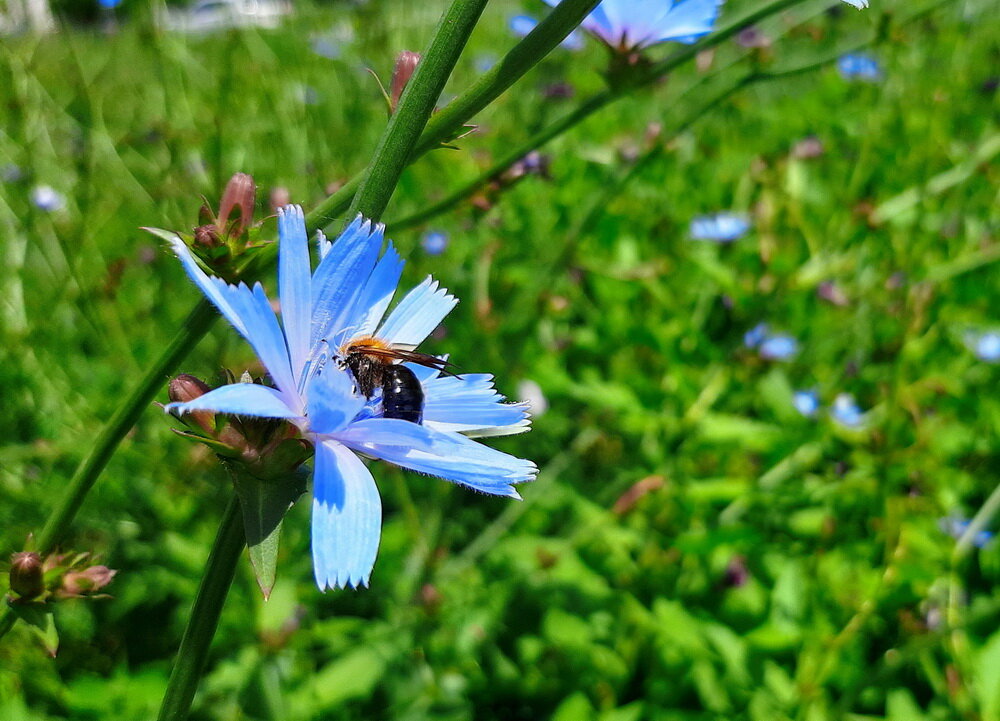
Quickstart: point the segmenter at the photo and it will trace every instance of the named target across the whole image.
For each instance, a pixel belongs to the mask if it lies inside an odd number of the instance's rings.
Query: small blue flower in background
[[[867,8],[869,5],[869,0],[842,0],[846,3],[860,10]]]
[[[802,415],[807,418],[811,418],[815,417],[819,409],[819,400],[818,395],[815,391],[805,390],[794,391],[793,398],[793,404],[796,410]]]
[[[324,58],[332,60],[339,59],[342,53],[340,45],[331,37],[323,36],[311,38],[310,47],[314,53]]]
[[[6,163],[0,167],[0,181],[8,183],[18,182],[24,178],[24,173],[20,167],[13,163]]]
[[[527,15],[517,15],[510,18],[508,25],[511,31],[516,35],[523,37],[527,35],[537,26],[538,22],[535,18]],[[561,46],[570,50],[579,50],[583,48],[584,44],[583,37],[578,31],[574,30],[561,42]]]
[[[488,71],[494,67],[498,59],[496,55],[492,53],[481,53],[474,58],[473,64],[477,72],[484,73]]]
[[[939,525],[942,531],[958,540],[964,535],[970,524],[970,520],[954,516],[950,516],[939,520]],[[982,548],[992,541],[996,535],[992,532],[984,529],[977,532],[972,540],[972,545],[978,548]]]
[[[788,360],[796,355],[798,351],[798,341],[793,337],[786,334],[768,335],[758,346],[759,355],[766,360],[781,361]]]
[[[966,346],[981,360],[985,362],[994,363],[1000,362],[1000,333],[993,331],[978,333],[970,333],[966,335],[965,340]]]
[[[837,395],[831,408],[831,414],[835,421],[848,428],[857,428],[864,424],[864,414],[856,403],[853,395],[846,393],[842,393]]]
[[[445,233],[438,231],[429,231],[422,236],[421,241],[421,246],[426,254],[434,256],[439,255],[444,252],[448,244],[448,237]]]
[[[882,72],[876,59],[871,55],[860,53],[852,53],[841,56],[837,62],[837,68],[843,78],[848,79],[854,79],[871,82],[879,81],[882,77]]]
[[[387,314],[404,265],[390,242],[380,258],[384,227],[358,217],[333,243],[319,237],[320,264],[312,272],[304,217],[298,205],[278,210],[280,324],[261,285],[232,285],[206,274],[180,237],[170,242],[189,276],[253,348],[276,387],[247,383],[224,385],[188,402],[167,404],[167,411],[182,413],[205,410],[217,413],[281,419],[294,423],[315,446],[312,516],[312,551],[315,579],[319,589],[366,586],[377,554],[381,528],[381,500],[373,478],[360,456],[384,460],[419,473],[437,476],[488,494],[519,498],[513,485],[535,479],[536,464],[476,443],[470,437],[514,434],[529,430],[526,404],[508,403],[494,390],[492,376],[484,374],[448,375],[420,364],[402,363],[415,377],[425,394],[420,422],[389,416],[380,389],[367,397],[347,364],[346,349],[359,342],[376,349],[411,351],[435,329],[458,301],[429,277],[413,289]]]
[[[119,6],[122,0],[98,0],[98,4],[103,8],[108,9],[113,9]]]
[[[696,240],[707,240],[722,243],[732,242],[740,238],[750,230],[751,224],[749,220],[745,215],[728,212],[720,212],[713,214],[694,218],[690,224],[690,233],[692,238]]]
[[[754,349],[760,346],[767,336],[769,331],[769,326],[765,323],[759,323],[744,333],[744,344],[747,348]]]
[[[34,187],[31,191],[31,202],[40,209],[46,212],[53,212],[61,210],[65,205],[65,200],[63,195],[50,186],[46,185],[40,185]]]
[[[761,357],[767,360],[780,361],[791,359],[798,351],[798,343],[796,339],[788,334],[778,333],[772,333],[767,323],[760,323],[744,333],[743,341],[745,346],[750,349],[756,349]]]
[[[712,30],[723,0],[604,0],[580,23],[583,27],[611,47],[624,52],[630,52],[663,42],[672,41],[690,44]],[[560,0],[544,0],[551,6],[557,5]]]

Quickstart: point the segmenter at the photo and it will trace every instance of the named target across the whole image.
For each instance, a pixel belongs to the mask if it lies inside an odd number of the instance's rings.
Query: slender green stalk
[[[688,46],[657,64],[626,88],[609,88],[593,96],[569,114],[533,135],[513,150],[504,155],[485,171],[439,201],[415,213],[390,223],[391,228],[398,231],[418,225],[456,206],[532,151],[536,150],[635,89],[649,85],[692,58],[699,52],[723,42],[741,31],[769,16],[801,2],[803,0],[776,0],[721,28],[697,44]],[[877,33],[872,32],[864,39],[839,48],[835,54],[828,54],[797,67],[750,73],[723,95],[730,95],[745,86],[761,81],[775,80],[809,72],[829,64],[842,54],[862,48],[877,40]],[[950,0],[939,0],[902,19],[898,25],[906,25],[921,18]]]
[[[38,551],[43,554],[52,551],[60,537],[75,516],[76,512],[123,437],[132,427],[154,398],[165,378],[189,351],[192,345],[207,332],[217,315],[213,305],[206,300],[201,300],[182,324],[181,329],[158,360],[149,369],[129,396],[122,402],[98,436],[90,454],[78,468],[69,482],[58,504],[51,514],[37,539]]]
[[[158,721],[182,721],[186,719],[200,679],[226,596],[232,583],[237,563],[245,546],[246,541],[239,502],[234,493],[225,511],[202,578],[160,709]]]
[[[953,551],[952,558],[954,565],[962,560],[970,551],[973,547],[976,536],[987,527],[1000,510],[1000,485],[999,483],[970,522],[958,541]]]
[[[469,88],[430,119],[410,160],[414,160],[425,153],[436,148],[460,131],[463,125],[503,93],[562,42],[587,14],[598,4],[599,0],[564,0],[553,10],[494,67]],[[325,228],[348,208],[359,187],[362,177],[359,173],[345,183],[338,191],[316,206],[305,218],[310,231]]]
[[[376,149],[348,213],[351,218],[358,213],[377,221],[385,209],[424,129],[437,101],[486,5],[489,0],[454,0],[441,19],[428,47],[403,93],[396,111],[392,116]]]
[[[686,46],[666,59],[654,65],[626,85],[610,87],[590,98],[570,113],[534,134],[513,150],[503,156],[489,169],[442,200],[423,210],[393,223],[392,227],[397,230],[414,226],[452,207],[472,194],[486,183],[507,169],[530,152],[539,148],[632,91],[652,84],[674,69],[693,58],[700,52],[724,42],[744,29],[759,22],[763,19],[799,3],[804,0],[774,0],[765,5],[721,27],[696,44]]]
[[[489,169],[442,200],[419,212],[391,224],[394,229],[398,230],[416,225],[452,207],[472,194],[486,183],[510,167],[533,150],[543,146],[554,138],[570,129],[618,98],[615,92],[607,90],[594,96],[571,113],[539,131],[512,151],[504,155]]]

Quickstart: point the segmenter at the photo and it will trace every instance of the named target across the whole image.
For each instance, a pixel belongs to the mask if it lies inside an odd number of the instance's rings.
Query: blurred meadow
[[[1000,552],[989,507],[983,532],[957,540],[1000,482],[1000,351],[998,207],[1000,12],[991,0],[947,1],[916,24],[892,22],[911,2],[874,0],[869,11],[809,1],[596,114],[544,147],[548,172],[486,187],[418,224],[406,220],[472,180],[525,139],[603,88],[607,51],[588,38],[581,49],[558,49],[476,120],[476,131],[406,171],[384,219],[406,262],[404,288],[432,273],[462,301],[423,350],[449,354],[463,371],[494,373],[505,396],[544,396],[529,433],[491,443],[542,468],[518,504],[382,465],[375,472],[384,502],[384,535],[369,590],[317,592],[309,560],[309,500],[300,500],[284,523],[277,586],[266,604],[244,558],[228,599],[191,718],[200,720],[417,719],[540,719],[606,721],[1000,720]],[[170,340],[200,296],[163,244],[140,226],[191,230],[204,195],[213,206],[234,171],[253,174],[266,237],[277,236],[268,197],[279,188],[308,210],[367,163],[385,124],[385,105],[370,69],[387,84],[396,52],[423,48],[445,3],[374,0],[363,4],[300,5],[276,27],[189,34],[156,29],[151,12],[128,5],[115,28],[65,25],[52,34],[0,38],[0,529],[4,558],[38,530],[102,425]],[[58,603],[59,653],[52,659],[21,624],[0,642],[0,720],[153,718],[231,486],[210,452],[170,432],[177,423],[152,405],[120,447],[80,511],[63,548],[89,552],[118,572],[105,598]],[[508,18],[548,11],[542,2],[498,0],[490,5],[445,93],[457,94],[516,42]],[[877,27],[876,76],[847,78],[836,64],[731,89],[729,82],[751,71],[777,72],[826,57]],[[177,370],[206,377],[255,363],[247,345],[221,320]],[[691,219],[721,211],[744,214],[752,228],[732,243],[692,238]],[[730,0],[723,20],[753,7],[749,0]]]

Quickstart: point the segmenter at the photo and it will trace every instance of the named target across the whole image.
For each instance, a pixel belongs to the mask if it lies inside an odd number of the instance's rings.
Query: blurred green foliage
[[[420,251],[421,228],[391,233],[392,219],[406,217],[481,171],[529,133],[573,107],[574,99],[551,98],[552,83],[568,81],[578,99],[600,88],[605,53],[594,42],[578,54],[560,50],[478,119],[479,131],[405,173],[387,218],[391,235],[409,260],[404,284],[433,273],[463,301],[427,350],[447,353],[466,370],[494,372],[509,396],[522,379],[539,383],[550,404],[530,434],[496,442],[502,449],[537,460],[543,471],[520,503],[478,496],[431,478],[376,467],[386,511],[382,545],[369,590],[320,594],[313,585],[308,551],[308,503],[293,508],[284,528],[278,584],[264,604],[244,563],[224,612],[193,719],[1000,720],[1000,543],[953,562],[954,539],[940,529],[939,518],[973,514],[998,484],[999,367],[979,361],[963,344],[967,332],[997,327],[997,19],[988,2],[952,2],[912,27],[889,25],[875,50],[886,75],[881,84],[843,80],[833,67],[736,93],[676,138],[670,131],[709,91],[683,94],[703,76],[694,67],[618,104],[552,143],[552,179],[526,178],[486,210],[466,203],[428,225],[450,235],[442,256]],[[22,548],[130,383],[161,350],[199,296],[145,225],[191,229],[203,194],[213,202],[236,170],[255,174],[265,219],[268,192],[280,186],[307,207],[365,164],[384,125],[384,103],[367,67],[387,79],[395,52],[422,46],[442,4],[379,3],[299,12],[280,29],[182,36],[131,24],[112,35],[68,29],[50,37],[5,39],[0,47],[0,532],[5,550]],[[154,406],[123,444],[80,512],[67,548],[93,551],[119,572],[109,600],[64,602],[56,609],[62,647],[50,660],[22,627],[0,642],[0,717],[8,720],[150,718],[154,713],[229,489],[210,455],[169,433],[171,422]],[[820,3],[760,29],[776,41],[750,52],[731,42],[703,61],[706,71],[792,66],[881,21],[881,14],[905,2],[823,13]],[[457,92],[511,43],[505,17],[523,8],[496,2],[474,39],[448,92]],[[221,323],[178,370],[209,376],[253,362],[249,348]],[[689,240],[688,221],[698,214],[731,208],[753,214],[755,230],[729,247]],[[799,338],[801,353],[786,363],[768,363],[743,346],[742,333],[762,320]],[[855,396],[869,418],[861,429],[843,428],[826,409],[840,391]],[[825,410],[815,420],[794,411],[793,389],[817,389]],[[65,196],[65,208],[45,213],[30,201],[35,186],[50,185]],[[803,138],[816,137],[824,151],[816,158],[793,152]],[[847,300],[827,303],[816,292],[828,280]]]

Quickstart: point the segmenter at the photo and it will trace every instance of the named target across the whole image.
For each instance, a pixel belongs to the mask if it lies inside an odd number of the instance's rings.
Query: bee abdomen
[[[383,373],[382,384],[383,395],[382,400],[384,417],[398,419],[420,424],[423,416],[424,396],[421,384],[414,373],[406,366],[393,364],[385,368]]]

